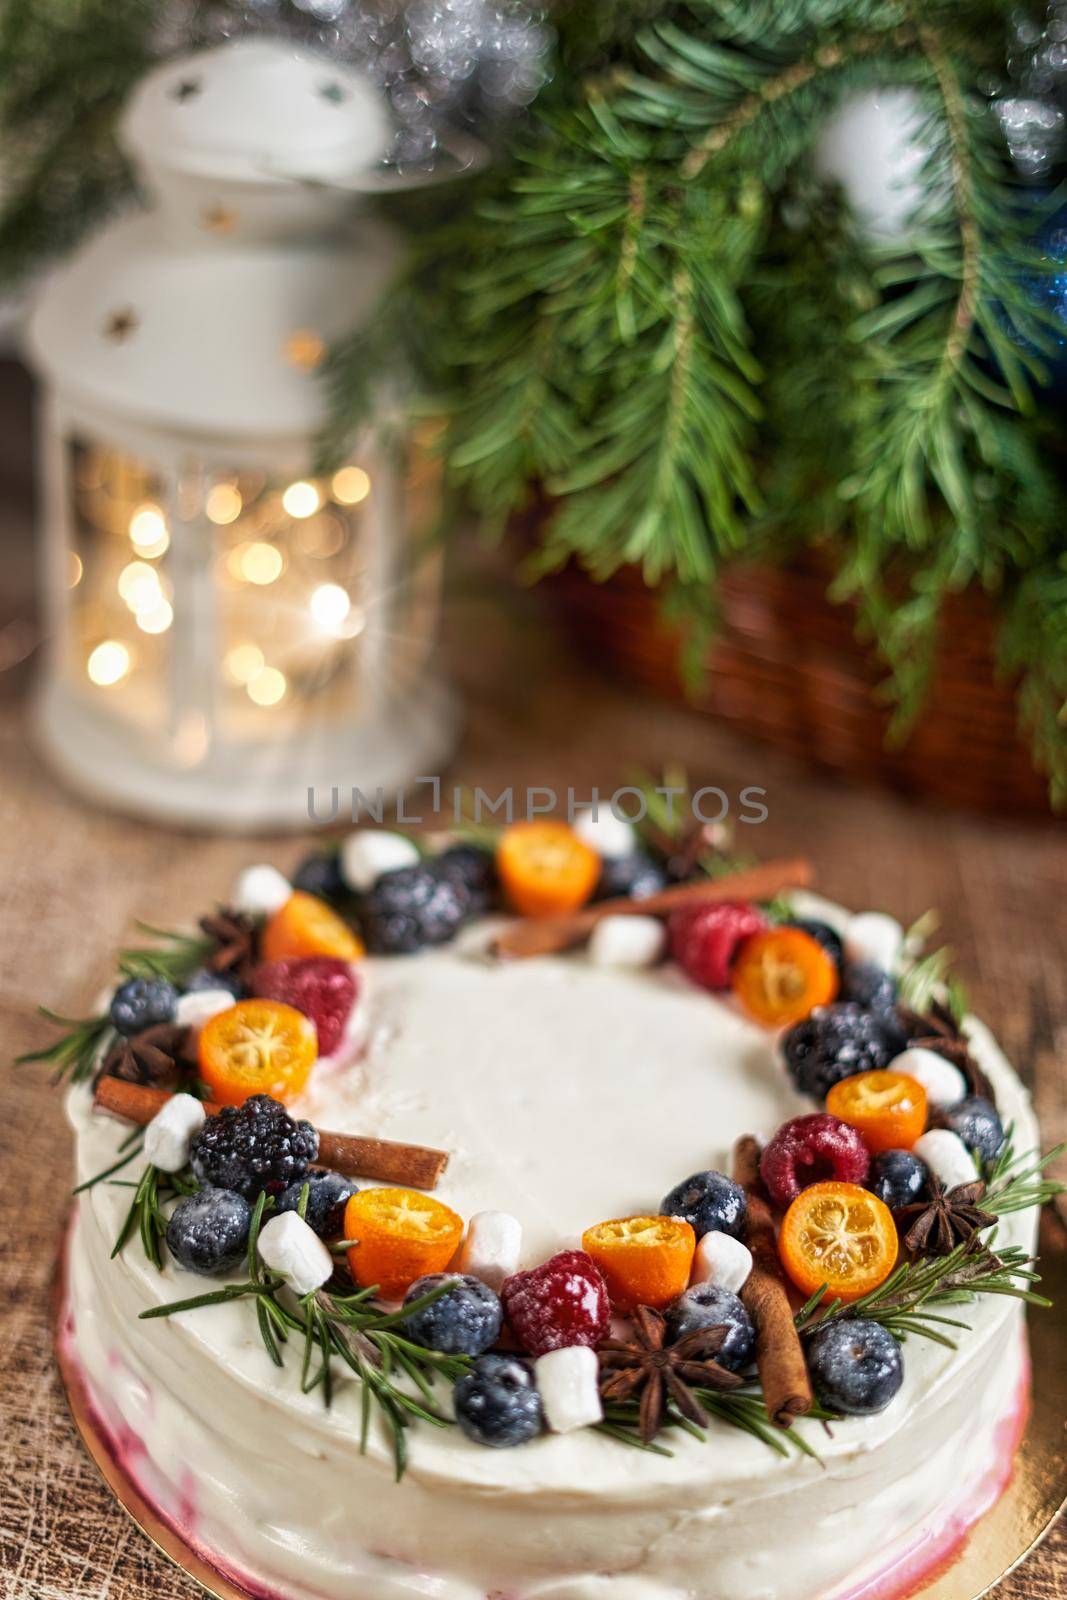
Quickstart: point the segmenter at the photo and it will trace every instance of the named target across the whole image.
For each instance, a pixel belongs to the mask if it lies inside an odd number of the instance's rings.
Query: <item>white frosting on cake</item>
[[[332,1410],[300,1390],[298,1353],[279,1372],[263,1351],[250,1305],[238,1302],[144,1324],[139,1311],[210,1286],[170,1265],[159,1275],[135,1246],[108,1260],[130,1190],[101,1184],[81,1196],[71,1247],[70,1340],[103,1418],[143,1488],[189,1539],[248,1584],[303,1600],[802,1600],[851,1591],[980,1495],[1000,1424],[1017,1400],[1023,1356],[1019,1305],[995,1296],[961,1313],[973,1324],[956,1353],[915,1337],[906,1344],[904,1388],[884,1414],[835,1424],[832,1436],[810,1420],[798,1426],[822,1458],[778,1454],[741,1431],[713,1422],[706,1443],[672,1433],[670,1458],[638,1453],[586,1429],[495,1452],[422,1424],[411,1436],[409,1473],[398,1487],[386,1438],[375,1431],[367,1456],[358,1453],[359,1391],[340,1371]],[[667,1189],[696,1169],[726,1164],[733,1139],[743,1131],[769,1135],[784,1118],[811,1107],[791,1092],[768,1033],[672,973],[628,974],[597,968],[577,956],[490,968],[467,948],[365,964],[365,1054],[348,1071],[320,1074],[298,1109],[321,1126],[441,1145],[453,1153],[438,1194],[463,1215],[499,1208],[523,1221],[523,1263],[536,1264],[598,1220],[656,1208]],[[1028,1098],[984,1027],[973,1024],[973,1044],[1022,1147],[1037,1145]],[[92,1111],[87,1089],[70,1095],[81,1180],[113,1161],[124,1128]],[[1030,1244],[1033,1215],[1007,1218],[1001,1240]]]

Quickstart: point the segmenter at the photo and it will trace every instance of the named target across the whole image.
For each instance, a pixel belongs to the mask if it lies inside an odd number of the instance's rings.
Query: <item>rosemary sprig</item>
[[[74,1197],[87,1191],[104,1181],[112,1178],[114,1174],[126,1167],[141,1153],[143,1146],[143,1130],[137,1127],[134,1132],[138,1136],[132,1145],[125,1141],[126,1153],[110,1166],[74,1187],[71,1192]]]
[[[941,999],[957,1022],[961,1022],[968,1009],[966,990],[961,980],[952,973],[954,954],[950,947],[944,946],[922,953],[925,943],[938,927],[939,921],[936,911],[927,911],[905,933],[904,950],[913,952],[899,976],[899,999],[902,1004],[920,1015],[926,1012],[935,999]]]
[[[180,984],[190,977],[205,961],[215,948],[214,940],[203,935],[192,935],[173,930],[162,929],[140,922],[135,925],[143,932],[162,942],[159,947],[128,947],[119,952],[118,967],[124,977],[161,978]]]
[[[879,1322],[901,1342],[911,1333],[955,1349],[955,1341],[945,1329],[966,1330],[971,1324],[942,1314],[933,1308],[974,1303],[983,1293],[1009,1296],[1045,1308],[1051,1303],[1032,1288],[1041,1278],[1032,1270],[1034,1262],[1021,1247],[1009,1247],[994,1254],[989,1248],[976,1249],[970,1241],[957,1247],[948,1255],[901,1264],[880,1286],[847,1305],[837,1300],[827,1302],[825,1287],[817,1291],[797,1314],[796,1325],[801,1333],[846,1317],[859,1317]]]
[[[1040,1207],[1067,1191],[1067,1185],[1045,1175],[1046,1169],[1067,1150],[1067,1144],[1061,1144],[1043,1155],[1032,1152],[1016,1153],[1012,1127],[1008,1128],[1003,1148],[984,1173],[986,1190],[981,1199],[982,1208],[1000,1217],[1032,1207]]]
[[[162,1205],[169,1199],[197,1193],[200,1186],[189,1170],[183,1173],[164,1173],[149,1163],[141,1176],[111,1253],[111,1260],[120,1255],[135,1233],[139,1235],[146,1257],[158,1270],[162,1270],[166,1254],[165,1239],[168,1219]],[[97,1182],[108,1174],[101,1174],[91,1182]]]
[[[66,1030],[61,1038],[53,1044],[36,1051],[27,1052],[16,1058],[16,1065],[43,1061],[53,1068],[53,1084],[67,1079],[75,1085],[91,1077],[99,1057],[105,1054],[115,1033],[106,1014],[82,1019],[67,1018],[43,1006],[37,1012],[48,1021]]]
[[[795,1450],[816,1460],[820,1459],[812,1444],[795,1429],[782,1430],[776,1427],[768,1415],[761,1390],[754,1386],[728,1394],[701,1387],[693,1387],[692,1392],[707,1413],[728,1425],[750,1434],[784,1457]],[[654,1442],[647,1444],[641,1439],[638,1425],[639,1403],[635,1400],[614,1403],[604,1407],[604,1418],[595,1430],[622,1444],[668,1456],[673,1453],[665,1444]],[[703,1430],[683,1417],[672,1404],[668,1404],[663,1429],[680,1428],[701,1441],[707,1438]],[[838,1419],[816,1403],[809,1414],[813,1419],[828,1422]]]

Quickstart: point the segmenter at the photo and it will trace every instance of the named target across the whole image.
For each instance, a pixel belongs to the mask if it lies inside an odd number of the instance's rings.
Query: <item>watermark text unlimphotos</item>
[[[534,785],[524,787],[508,786],[495,791],[446,786],[440,777],[418,776],[410,788],[389,792],[380,787],[367,792],[355,786],[332,785],[328,792],[308,787],[307,812],[310,822],[326,826],[340,821],[384,823],[388,820],[399,826],[499,825],[562,814],[571,823],[581,811],[609,812],[621,820],[640,823],[649,815],[650,796],[658,796],[669,824],[684,821],[687,814],[698,823],[712,825],[731,820],[745,825],[767,821],[766,788],[746,785],[734,794],[719,786],[706,785],[689,792],[685,787],[662,784],[647,790],[635,785],[624,785],[610,792]]]

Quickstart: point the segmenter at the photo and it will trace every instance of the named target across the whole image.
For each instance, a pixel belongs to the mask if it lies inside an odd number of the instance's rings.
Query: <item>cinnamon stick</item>
[[[434,1189],[447,1165],[448,1153],[437,1149],[367,1137],[319,1130],[318,1163],[350,1176],[359,1176],[419,1189]],[[138,1125],[147,1125],[170,1097],[167,1092],[104,1075],[97,1082],[94,1104],[100,1109]],[[221,1107],[207,1101],[204,1108],[208,1116],[217,1113]]]
[[[752,1136],[744,1136],[734,1145],[733,1178],[744,1187],[748,1201],[745,1241],[753,1257],[753,1267],[740,1295],[756,1331],[756,1362],[768,1413],[777,1425],[787,1429],[795,1418],[809,1412],[813,1398],[809,1376],[779,1260],[773,1218],[759,1179],[759,1144]]]
[[[812,867],[807,860],[800,858],[767,862],[729,874],[669,888],[641,898],[623,897],[602,901],[569,915],[519,918],[499,932],[492,945],[493,953],[502,958],[523,958],[567,950],[587,939],[596,923],[608,915],[665,915],[681,906],[735,900],[769,900],[785,889],[805,887],[813,880]]]

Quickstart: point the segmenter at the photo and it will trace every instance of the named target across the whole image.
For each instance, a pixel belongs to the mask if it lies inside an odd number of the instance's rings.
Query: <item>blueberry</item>
[[[502,1325],[502,1309],[499,1297],[477,1278],[468,1275],[435,1274],[416,1279],[407,1292],[404,1303],[408,1306],[446,1282],[454,1286],[445,1294],[405,1320],[404,1327],[409,1337],[417,1344],[450,1355],[480,1355],[497,1341]]]
[[[874,1013],[853,1002],[844,1002],[817,1008],[807,1017],[796,1023],[785,1036],[782,1045],[786,1065],[798,1089],[815,1100],[822,1100],[835,1083],[860,1072],[884,1068],[903,1047],[895,1021],[885,1013]]]
[[[595,899],[627,898],[642,899],[667,887],[668,877],[664,869],[649,857],[641,853],[629,855],[605,860],[595,894]]]
[[[251,1207],[241,1195],[227,1190],[209,1187],[179,1200],[167,1224],[166,1243],[176,1261],[184,1268],[202,1274],[219,1274],[229,1271],[240,1262],[246,1251],[251,1217]]]
[[[213,972],[206,968],[200,968],[186,981],[185,992],[196,992],[223,989],[232,994],[235,1000],[245,998],[247,992],[245,987],[233,972]]]
[[[737,1372],[752,1363],[755,1343],[755,1330],[749,1314],[736,1294],[722,1287],[711,1284],[700,1284],[688,1289],[667,1309],[666,1318],[672,1338],[679,1339],[689,1333],[713,1327],[726,1327],[727,1333],[724,1342],[713,1358],[721,1365],[731,1371]]]
[[[902,1149],[891,1149],[879,1154],[871,1164],[865,1186],[892,1210],[898,1209],[927,1198],[929,1194],[929,1171],[924,1162],[910,1152]]]
[[[817,942],[831,958],[840,972],[843,964],[843,946],[841,937],[833,927],[823,921],[812,918],[790,918],[783,925],[797,928],[806,933]]]
[[[312,852],[301,860],[293,876],[292,880],[293,888],[330,901],[344,899],[348,892],[340,874],[339,855],[335,853]]]
[[[808,1366],[817,1398],[828,1410],[853,1415],[868,1415],[885,1409],[900,1389],[903,1377],[902,1357],[898,1343],[881,1324],[868,1320],[843,1318],[817,1330],[807,1342]]]
[[[747,1203],[744,1189],[725,1175],[715,1171],[703,1171],[692,1175],[670,1191],[659,1207],[660,1214],[684,1219],[690,1223],[699,1238],[710,1231],[720,1231],[741,1239],[746,1219]]]
[[[176,987],[165,979],[132,978],[120,985],[116,990],[110,1003],[109,1018],[112,1025],[122,1035],[131,1036],[151,1026],[172,1021],[178,994]]]
[[[995,1159],[1003,1145],[1005,1136],[1001,1120],[994,1106],[984,1097],[971,1094],[956,1104],[941,1111],[937,1118],[938,1125],[956,1133],[970,1152],[982,1162],[989,1162]]]
[[[841,1000],[853,1002],[867,1009],[880,1012],[890,1010],[896,1005],[898,988],[896,979],[883,969],[873,964],[861,963],[847,963],[844,969],[839,996]]]
[[[466,1436],[477,1443],[496,1448],[506,1448],[525,1443],[540,1432],[542,1423],[541,1401],[529,1367],[514,1356],[501,1354],[486,1354],[477,1359],[471,1371],[456,1382],[453,1395],[457,1423]]]
[[[345,1204],[352,1195],[358,1192],[358,1185],[350,1179],[336,1172],[324,1170],[311,1170],[301,1179],[295,1180],[286,1187],[277,1200],[277,1211],[298,1211],[304,1184],[308,1184],[308,1201],[305,1213],[305,1220],[315,1233],[324,1238],[339,1238],[343,1234]]]

